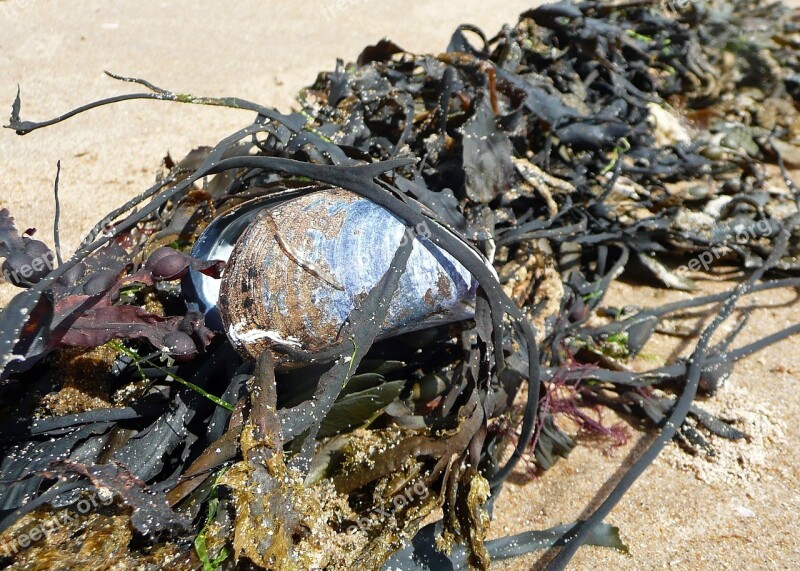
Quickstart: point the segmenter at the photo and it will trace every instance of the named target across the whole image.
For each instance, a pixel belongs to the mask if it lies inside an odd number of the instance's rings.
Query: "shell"
[[[215,286],[209,278],[192,276],[193,286],[201,306],[212,321],[217,309],[228,338],[241,354],[255,360],[263,350],[277,343],[313,353],[322,351],[334,345],[349,314],[386,273],[402,240],[411,238],[406,225],[389,211],[358,195],[340,188],[331,188],[260,206],[244,205],[209,227],[196,245],[192,255],[205,259],[229,257],[217,300]],[[437,325],[468,319],[474,316],[477,281],[459,262],[422,235],[417,234],[405,272],[391,301],[379,339]],[[283,367],[293,366],[284,355],[275,354],[276,362]]]

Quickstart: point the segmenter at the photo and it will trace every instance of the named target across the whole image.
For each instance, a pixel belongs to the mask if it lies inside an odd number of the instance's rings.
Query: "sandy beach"
[[[364,0],[334,0],[330,3],[241,1],[237,2],[102,1],[0,0],[0,105],[6,118],[19,84],[22,95],[22,118],[36,120],[51,118],[84,103],[137,89],[104,76],[103,70],[143,78],[171,90],[208,96],[237,96],[288,111],[299,88],[312,82],[318,72],[334,68],[337,57],[352,62],[363,48],[387,36],[411,52],[444,51],[453,30],[461,23],[474,23],[491,36],[534,4],[517,0],[502,2],[411,2]],[[745,442],[711,441],[717,452],[715,457],[691,456],[674,443],[642,477],[606,521],[620,527],[630,555],[599,548],[582,548],[569,569],[791,569],[800,566],[800,422],[800,338],[795,336],[741,362],[725,388],[701,405],[727,419],[749,435]],[[0,133],[0,208],[10,208],[20,228],[37,228],[39,238],[52,243],[54,210],[53,187],[57,161],[61,160],[62,245],[70,253],[99,218],[150,185],[166,153],[178,159],[196,146],[213,144],[253,120],[249,112],[151,101],[136,101],[102,108],[21,138],[5,128]],[[575,521],[620,467],[629,464],[645,434],[629,426],[630,443],[616,448],[604,441],[586,441],[567,459],[536,478],[519,468],[498,502],[493,537]],[[752,341],[800,320],[797,292],[783,291],[752,296],[745,303],[757,306],[739,343]],[[632,284],[616,286],[605,303],[651,305],[688,296]],[[687,351],[675,338],[657,337],[636,365],[652,367]],[[543,563],[540,554],[495,565],[497,569],[529,569]],[[16,291],[4,283],[0,287],[0,305],[5,304]],[[702,281],[703,291],[719,291],[726,284],[710,279]]]

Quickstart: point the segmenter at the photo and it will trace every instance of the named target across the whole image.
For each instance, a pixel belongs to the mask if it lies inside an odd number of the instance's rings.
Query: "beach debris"
[[[797,162],[800,92],[797,27],[793,11],[777,3],[731,0],[665,9],[656,2],[559,2],[534,8],[490,38],[474,26],[459,26],[443,54],[411,54],[387,39],[366,48],[352,65],[341,62],[299,93],[299,110],[290,114],[238,98],[212,98],[168,91],[142,79],[114,77],[142,87],[142,92],[104,99],[46,122],[24,121],[19,93],[8,126],[23,135],[103,105],[137,98],[231,107],[255,113],[255,121],[211,147],[197,148],[179,163],[168,158],[153,187],[101,219],[79,249],[51,268],[36,270],[35,263],[57,251],[19,231],[8,212],[0,211],[0,255],[22,291],[0,314],[0,394],[3,459],[0,463],[0,532],[11,533],[32,514],[69,505],[80,491],[109,487],[105,470],[117,470],[114,482],[136,482],[114,517],[129,517],[128,557],[153,557],[171,568],[289,568],[320,564],[332,569],[432,569],[446,564],[486,569],[491,562],[553,545],[561,547],[550,568],[561,570],[584,542],[626,549],[604,517],[670,440],[710,455],[707,433],[741,441],[744,431],[696,405],[696,393],[722,391],[735,361],[799,331],[796,324],[745,346],[734,344],[744,320],[721,342],[713,335],[747,294],[800,285],[799,193],[785,164]],[[580,523],[486,542],[492,499],[522,459],[543,470],[571,452],[586,432],[622,442],[626,436],[590,413],[605,406],[654,430],[653,443]],[[720,263],[737,264],[745,277],[731,290],[649,308],[604,306],[604,294],[621,276],[675,289],[693,290],[695,277]],[[713,318],[684,356],[645,370],[631,365],[652,338],[689,309],[711,310]],[[93,363],[97,408],[41,408],[43,394],[52,402],[78,349],[104,355]],[[270,295],[297,295],[297,286],[311,293],[297,305],[239,294],[270,287]],[[134,517],[157,508],[155,527],[137,526]],[[582,429],[570,435],[557,422],[566,415]],[[249,302],[273,314],[248,320]],[[426,294],[445,277],[428,311]],[[97,517],[92,525],[123,529]],[[318,319],[321,311],[336,313],[334,321]],[[442,519],[422,528],[433,512]]]

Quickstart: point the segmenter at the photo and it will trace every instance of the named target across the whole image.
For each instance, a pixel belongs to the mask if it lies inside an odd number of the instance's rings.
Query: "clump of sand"
[[[712,435],[704,435],[713,450],[713,456],[702,452],[690,454],[677,445],[667,447],[662,455],[663,461],[675,469],[688,470],[704,483],[732,486],[738,483],[754,484],[762,480],[765,466],[776,463],[777,445],[785,440],[784,424],[774,407],[753,397],[745,388],[728,386],[713,398],[701,404],[704,409],[731,424],[746,435],[745,439],[731,440]]]

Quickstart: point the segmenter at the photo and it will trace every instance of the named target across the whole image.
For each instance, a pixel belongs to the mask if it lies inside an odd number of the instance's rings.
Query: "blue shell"
[[[477,281],[460,263],[425,237],[425,227],[415,237],[400,219],[382,207],[358,195],[342,189],[326,189],[281,202],[258,206],[245,206],[215,221],[198,241],[193,252],[196,257],[224,259],[230,253],[221,292],[202,274],[191,274],[189,283],[210,320],[217,319],[217,309],[221,309],[221,321],[230,340],[242,353],[254,357],[275,342],[287,343],[312,352],[322,350],[335,343],[339,331],[350,313],[387,272],[401,241],[414,239],[412,253],[381,328],[381,338],[437,325],[468,319],[474,316]]]

